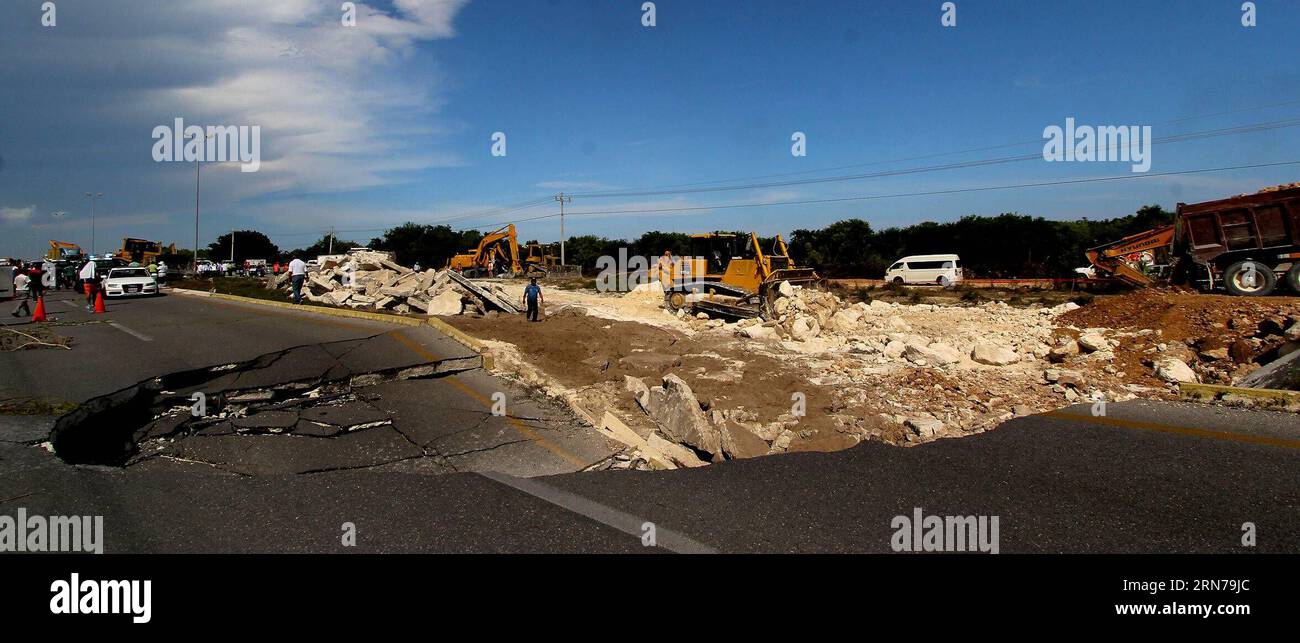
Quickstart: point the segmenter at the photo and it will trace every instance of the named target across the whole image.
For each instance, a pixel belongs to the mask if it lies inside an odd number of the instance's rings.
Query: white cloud
[[[35,204],[24,207],[0,207],[0,221],[7,223],[24,223],[30,220],[36,208]]]

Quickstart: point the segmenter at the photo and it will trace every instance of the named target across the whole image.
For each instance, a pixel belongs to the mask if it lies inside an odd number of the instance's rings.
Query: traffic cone
[[[47,321],[46,313],[43,301],[43,297],[38,297],[37,302],[32,317],[32,322],[43,322]]]
[[[102,289],[97,289],[94,309],[93,313],[98,314],[105,313],[107,312],[105,304],[104,294]]]

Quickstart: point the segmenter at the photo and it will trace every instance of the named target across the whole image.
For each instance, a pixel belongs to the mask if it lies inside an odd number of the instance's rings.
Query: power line
[[[986,166],[1043,159],[1041,152],[1023,155],[975,160],[948,164],[917,167],[869,173],[741,185],[697,188],[677,190],[654,190],[650,191],[592,194],[573,194],[574,198],[599,198],[676,195],[795,186],[907,175],[947,170]],[[1153,138],[1151,144],[1179,142],[1299,126],[1300,118],[1287,120],[1261,123]],[[1117,145],[1113,144],[1106,149],[1115,149]]]
[[[919,160],[1017,147],[1032,144],[1042,144],[1042,138],[1018,142],[915,156],[799,171],[737,178],[664,185],[656,187],[639,188],[639,190],[658,190],[683,187],[689,187],[801,175]],[[1183,117],[1151,123],[1151,125],[1166,125],[1202,119],[1300,104],[1300,98],[1280,102],[1237,109]],[[571,195],[581,197],[589,197],[600,196],[621,191],[611,190]]]
[[[638,214],[781,206],[861,201],[894,198],[942,195],[975,192],[1068,185],[1172,176],[1274,167],[1300,164],[1300,160],[1279,162],[1153,173],[1134,173],[1110,176],[1016,184],[902,193],[761,203],[722,204],[705,206],[568,212],[565,216],[582,216],[620,214]],[[517,222],[554,218],[559,214],[551,214],[521,220]]]

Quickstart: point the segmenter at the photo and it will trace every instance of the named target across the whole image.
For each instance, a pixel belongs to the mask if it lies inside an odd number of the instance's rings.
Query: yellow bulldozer
[[[563,265],[558,254],[558,243],[547,244],[535,243],[525,244],[523,260],[525,271],[529,276],[540,276],[576,275],[580,272],[578,266],[568,265]]]
[[[812,268],[798,268],[790,258],[787,246],[780,235],[776,236],[769,251],[764,253],[756,232],[746,236],[729,233],[711,233],[691,235],[691,256],[674,259],[670,263],[662,260],[652,269],[665,289],[665,308],[675,311],[684,309],[691,313],[705,312],[711,316],[727,319],[769,317],[775,314],[771,306],[778,296],[778,286],[785,281],[792,285],[811,286],[822,280]]]

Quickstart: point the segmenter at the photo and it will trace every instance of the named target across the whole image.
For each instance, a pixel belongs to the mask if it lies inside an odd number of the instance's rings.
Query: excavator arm
[[[1124,282],[1134,286],[1149,286],[1155,281],[1125,261],[1123,257],[1136,253],[1148,251],[1172,245],[1176,226],[1169,225],[1125,237],[1116,241],[1089,249],[1085,254],[1091,264],[1098,269]]]

